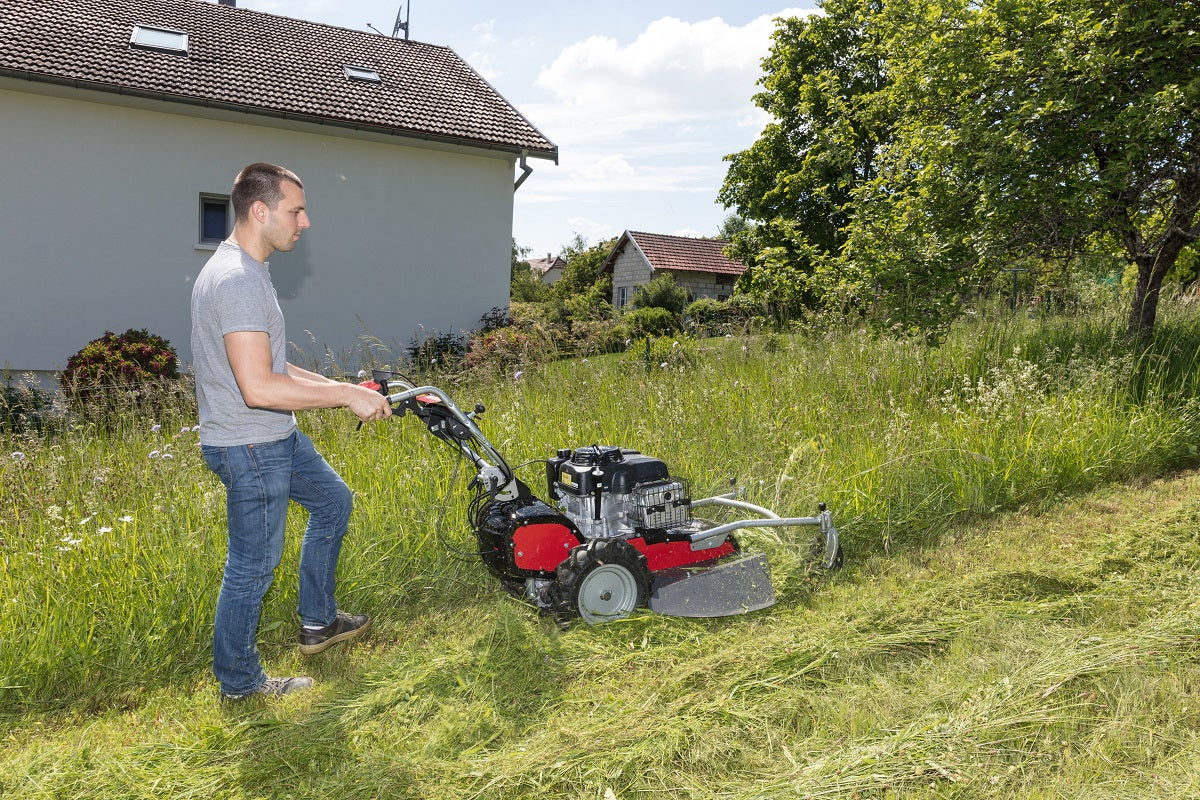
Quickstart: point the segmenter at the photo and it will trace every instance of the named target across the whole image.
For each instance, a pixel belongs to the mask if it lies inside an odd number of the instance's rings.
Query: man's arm
[[[245,403],[250,407],[289,411],[322,408],[348,407],[362,421],[375,421],[391,415],[391,409],[385,397],[374,391],[354,384],[334,381],[290,364],[286,374],[273,372],[269,337],[265,331],[238,331],[224,335],[226,354]]]

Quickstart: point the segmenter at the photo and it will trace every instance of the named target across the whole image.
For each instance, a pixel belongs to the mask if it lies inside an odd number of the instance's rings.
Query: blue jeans
[[[266,681],[255,642],[263,600],[282,556],[289,499],[295,501],[309,512],[299,563],[299,616],[303,625],[324,626],[336,620],[335,569],[352,508],[352,491],[315,449],[310,439],[298,430],[280,441],[228,447],[202,447],[204,460],[226,486],[229,545],[214,623],[213,670],[224,693],[239,695],[254,691]]]

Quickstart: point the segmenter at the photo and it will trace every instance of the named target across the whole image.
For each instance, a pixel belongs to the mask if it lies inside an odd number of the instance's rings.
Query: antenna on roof
[[[404,31],[404,40],[409,40],[409,17],[411,10],[411,2],[401,4],[398,10],[392,36],[398,39],[400,31]]]

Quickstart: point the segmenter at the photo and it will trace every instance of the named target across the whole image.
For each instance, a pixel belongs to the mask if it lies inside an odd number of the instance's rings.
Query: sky
[[[411,39],[452,48],[559,148],[559,162],[529,158],[534,171],[515,194],[513,238],[535,258],[558,253],[579,235],[589,246],[628,230],[691,236],[715,236],[729,212],[715,200],[728,166],[723,157],[751,146],[769,118],[753,104],[776,17],[814,13],[815,2],[681,0],[560,0],[556,3],[457,0],[237,0],[240,7],[359,30],[376,30],[390,36],[403,7]]]

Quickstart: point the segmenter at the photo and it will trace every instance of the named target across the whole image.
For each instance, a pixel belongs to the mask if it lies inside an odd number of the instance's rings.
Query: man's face
[[[283,196],[274,208],[267,208],[262,235],[275,251],[288,252],[294,249],[302,231],[311,226],[306,212],[304,191],[291,181],[282,181],[280,187]]]

